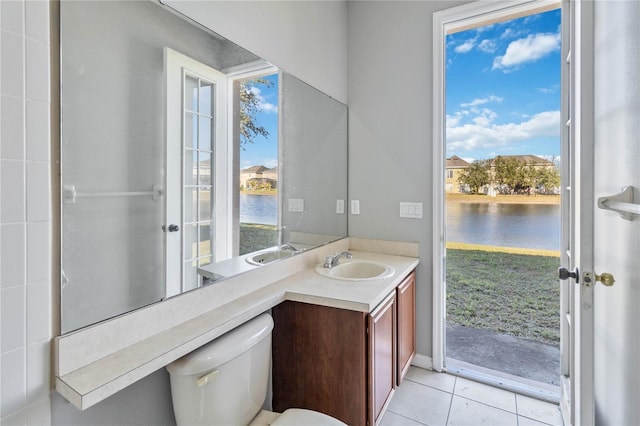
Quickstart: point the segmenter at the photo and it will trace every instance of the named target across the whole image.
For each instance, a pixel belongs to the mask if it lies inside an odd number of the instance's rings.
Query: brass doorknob
[[[612,286],[615,282],[614,276],[612,274],[608,273],[603,273],[599,275],[597,273],[596,276],[596,281],[600,281],[603,285],[608,286]]]

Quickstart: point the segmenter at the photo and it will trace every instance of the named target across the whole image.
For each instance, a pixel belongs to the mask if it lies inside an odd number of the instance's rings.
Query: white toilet
[[[273,328],[273,320],[269,314],[263,314],[257,317],[176,361],[166,367],[170,374],[172,398],[177,424],[181,426],[212,425],[248,425],[260,412],[267,394],[271,352],[271,332]],[[345,425],[336,419],[318,412],[301,409],[288,409],[269,424],[276,425]]]

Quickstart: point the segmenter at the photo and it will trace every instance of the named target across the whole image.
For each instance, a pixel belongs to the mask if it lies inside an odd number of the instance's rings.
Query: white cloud
[[[482,127],[487,127],[497,118],[497,114],[493,111],[487,108],[483,108],[479,115],[472,119],[475,124]]]
[[[500,39],[513,39],[519,36],[524,33],[521,30],[517,31],[512,28],[506,28],[502,34],[501,33]]]
[[[486,119],[492,117],[486,115],[477,117],[470,123],[460,125],[460,120],[449,120],[447,115],[447,129],[446,134],[448,150],[471,150],[485,148],[498,148],[507,146],[514,143],[545,137],[558,137],[560,130],[560,111],[549,111],[536,114],[526,121],[518,123],[496,124],[486,123]]]
[[[538,88],[536,89],[539,93],[546,94],[552,94],[557,92],[559,88],[559,85],[556,84],[551,87],[542,88]]]
[[[247,89],[254,94],[255,94],[258,100],[258,104],[257,107],[260,111],[268,113],[278,113],[278,106],[268,102],[266,100],[262,94],[260,88],[252,86]]]
[[[506,69],[518,66],[524,63],[535,61],[543,57],[552,52],[560,49],[561,38],[559,33],[552,34],[550,33],[542,33],[533,35],[510,42],[504,55],[495,57],[492,69]]]
[[[243,160],[241,166],[241,170],[246,168],[255,166],[260,165],[270,168],[276,167],[278,164],[277,159],[273,158],[258,158],[251,160]]]
[[[456,53],[467,53],[472,50],[475,45],[476,41],[476,39],[469,39],[462,44],[458,46],[454,49]]]
[[[446,126],[447,128],[452,127],[457,127],[462,119],[462,117],[460,113],[455,114],[457,115],[447,115],[446,118]]]
[[[495,52],[497,48],[496,44],[493,40],[487,39],[483,39],[478,45],[478,49],[483,52],[488,53],[493,53]]]
[[[490,95],[490,96],[483,98],[477,98],[468,103],[464,103],[460,105],[461,107],[465,108],[472,107],[488,103],[489,102],[500,102],[504,99],[503,98],[495,95]]]

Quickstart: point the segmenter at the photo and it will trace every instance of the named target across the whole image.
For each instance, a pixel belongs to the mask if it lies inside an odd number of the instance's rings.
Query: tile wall
[[[50,117],[50,43],[49,2],[41,0],[0,0],[0,266],[0,421],[1,425],[20,424],[38,425],[50,424],[50,342],[52,335],[51,313],[52,299],[52,223]]]

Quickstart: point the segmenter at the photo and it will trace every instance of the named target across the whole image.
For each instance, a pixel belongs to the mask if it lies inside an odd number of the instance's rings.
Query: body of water
[[[250,223],[270,225],[277,225],[277,201],[278,197],[275,195],[262,195],[244,194],[240,193],[240,223]]]
[[[532,204],[496,204],[474,203],[447,203],[446,207],[447,211],[446,236],[447,241],[487,245],[555,250],[560,250],[560,205]]]

